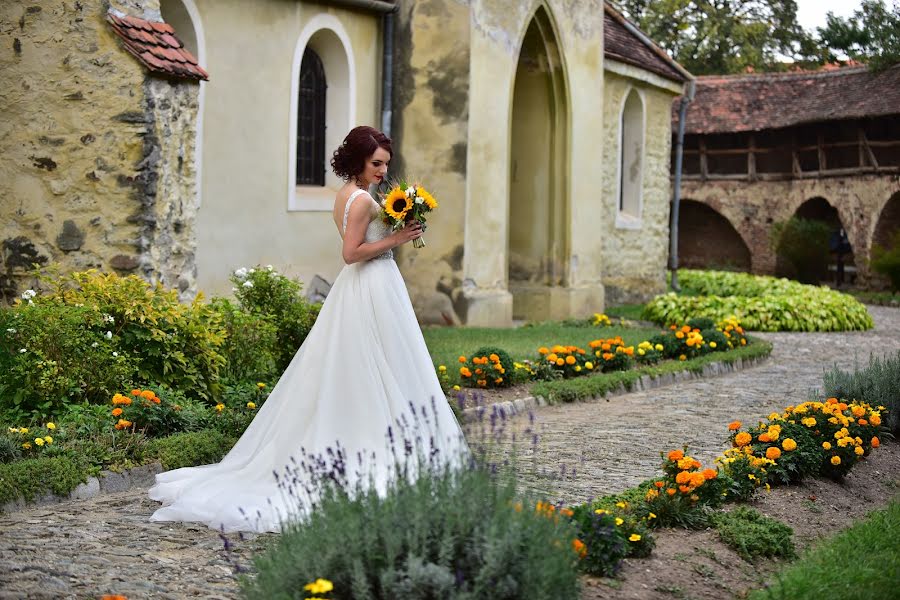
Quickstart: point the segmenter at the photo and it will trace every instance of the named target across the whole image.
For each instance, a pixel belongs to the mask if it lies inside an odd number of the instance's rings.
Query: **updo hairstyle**
[[[330,164],[335,174],[346,181],[362,173],[365,167],[366,160],[375,153],[378,148],[382,148],[392,155],[391,139],[379,130],[369,126],[357,126],[349,132],[341,145],[335,150]]]

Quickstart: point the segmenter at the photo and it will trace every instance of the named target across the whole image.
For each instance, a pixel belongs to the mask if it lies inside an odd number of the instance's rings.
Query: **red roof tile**
[[[131,16],[118,16],[112,12],[108,12],[107,19],[115,33],[122,39],[125,48],[152,72],[189,79],[208,80],[208,75],[204,69],[200,67],[197,60],[183,45],[169,24],[161,22],[152,22]]]
[[[629,30],[628,26],[637,28],[608,4],[604,3],[605,12],[604,17],[604,57],[633,65],[652,72],[665,78],[681,83],[689,79],[685,70],[659,47],[651,42],[646,42]]]
[[[685,129],[686,133],[702,134],[755,131],[788,127],[806,123],[842,120],[900,114],[900,65],[877,73],[870,72],[864,67],[815,71],[723,76],[705,76],[697,78],[695,98],[688,108]],[[673,106],[673,128],[677,123],[678,101]]]

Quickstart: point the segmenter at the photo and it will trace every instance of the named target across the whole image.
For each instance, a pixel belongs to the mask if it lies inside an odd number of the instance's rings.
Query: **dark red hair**
[[[385,150],[392,156],[393,152],[390,138],[380,131],[370,126],[357,126],[348,133],[340,147],[334,151],[331,163],[334,173],[343,179],[347,180],[362,173],[367,159],[374,154],[379,147]]]

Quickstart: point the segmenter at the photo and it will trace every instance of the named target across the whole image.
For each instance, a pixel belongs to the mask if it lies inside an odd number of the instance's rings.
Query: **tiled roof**
[[[107,15],[107,19],[116,33],[124,41],[124,47],[152,72],[176,77],[200,80],[208,80],[208,74],[199,66],[196,58],[186,49],[169,24],[162,22],[153,22],[127,15],[118,16],[111,11]]]
[[[687,81],[687,77],[684,70],[658,46],[645,42],[629,30],[626,25],[627,19],[608,4],[604,3],[605,12],[604,19],[604,56],[608,58],[642,68],[679,83]]]
[[[877,73],[870,72],[865,68],[845,68],[821,71],[697,77],[695,98],[688,108],[685,129],[686,133],[702,134],[755,131],[788,127],[805,123],[831,121],[900,114],[900,65]],[[673,128],[677,123],[678,101],[673,106]]]

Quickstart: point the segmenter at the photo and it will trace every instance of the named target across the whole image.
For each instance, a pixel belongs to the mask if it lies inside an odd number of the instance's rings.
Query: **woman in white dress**
[[[384,179],[392,153],[391,140],[373,127],[356,127],[347,136],[330,161],[335,172],[347,181],[336,196],[333,217],[343,241],[342,255],[346,264],[336,279],[312,329],[247,430],[220,463],[174,470],[157,475],[149,497],[163,503],[150,520],[200,522],[225,531],[278,531],[283,520],[295,518],[305,510],[277,481],[283,481],[286,465],[295,488],[310,488],[310,481],[296,481],[305,473],[293,466],[305,456],[326,456],[339,444],[347,460],[346,477],[350,486],[374,484],[381,492],[396,472],[396,456],[404,457],[398,423],[416,423],[426,452],[452,463],[467,451],[460,428],[443,394],[404,283],[391,250],[422,235],[419,223],[394,232],[378,216],[381,207],[365,190]],[[358,472],[357,457],[364,457],[365,473]],[[390,442],[401,444],[400,452],[391,451]]]

